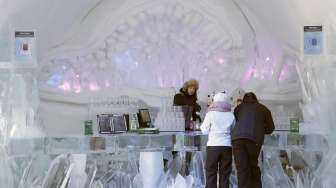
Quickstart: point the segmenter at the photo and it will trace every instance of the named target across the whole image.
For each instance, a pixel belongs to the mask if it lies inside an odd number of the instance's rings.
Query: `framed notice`
[[[323,26],[304,26],[304,54],[307,55],[321,55],[323,52]]]
[[[36,53],[35,55],[36,49],[36,45],[35,47],[36,42],[35,37],[35,32],[33,31],[15,31],[14,34],[14,61],[18,63],[35,63],[36,59]]]

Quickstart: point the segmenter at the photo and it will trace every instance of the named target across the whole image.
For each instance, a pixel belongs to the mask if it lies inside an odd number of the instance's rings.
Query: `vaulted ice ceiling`
[[[52,1],[36,0],[26,2],[16,0],[8,2],[0,2],[8,14],[13,16],[7,20],[13,28],[29,28],[37,30],[39,41],[39,52],[40,78],[41,88],[74,93],[99,90],[112,87],[136,87],[141,88],[178,87],[185,80],[189,78],[199,79],[203,90],[207,91],[220,88],[231,89],[241,86],[268,93],[298,93],[298,84],[294,65],[301,41],[300,27],[305,24],[317,24],[334,21],[334,15],[331,7],[336,7],[336,3],[331,0],[320,2],[309,0],[290,1],[262,0],[249,1],[245,0],[95,0]]]
[[[244,64],[254,53],[254,34],[242,16],[235,18],[241,21],[243,28],[240,32],[225,14],[216,15],[217,9],[201,2],[197,4],[183,1],[160,1],[156,2],[144,2],[140,4],[129,3],[118,10],[122,14],[106,12],[108,14],[99,17],[106,17],[98,24],[94,13],[88,15],[74,36],[51,52],[43,64],[41,80],[47,80],[47,85],[69,91],[77,92],[86,91],[93,91],[111,87],[136,87],[140,88],[179,87],[186,79],[195,78],[199,80],[205,89],[209,86],[217,88],[224,82],[228,83],[226,87],[239,84],[242,73],[241,69]],[[96,26],[91,32],[87,33],[85,27],[91,27]],[[110,6],[101,4],[104,8]],[[224,73],[230,69],[231,73]],[[127,11],[128,15],[122,15]]]

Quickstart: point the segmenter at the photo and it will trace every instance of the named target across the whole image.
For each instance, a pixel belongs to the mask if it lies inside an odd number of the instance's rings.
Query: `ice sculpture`
[[[65,155],[60,155],[52,162],[43,182],[42,188],[65,188],[68,183],[74,164],[70,162],[69,156]]]
[[[142,178],[143,186],[147,188],[157,188],[161,177],[163,174],[163,156],[162,152],[142,152],[140,153],[139,166],[139,170]]]
[[[160,188],[203,188],[205,185],[205,173],[202,152],[195,152],[194,154],[193,152],[193,157],[190,166],[190,175],[183,175],[183,165],[184,165],[182,153],[182,156],[181,153],[177,154],[174,158],[171,158],[168,162],[167,166],[167,170],[164,175],[162,175],[160,180],[159,187]]]
[[[15,133],[15,129],[19,130],[23,129],[26,125],[26,113],[27,109],[26,88],[26,84],[22,75],[14,75],[13,79],[11,83],[12,86],[10,90],[9,94],[11,97],[10,99],[13,106],[12,108],[12,112],[14,115],[12,122],[13,120],[13,127],[11,131],[13,133]],[[16,89],[22,91],[17,93]]]
[[[12,120],[11,118],[10,135],[12,137],[21,137],[42,136],[43,134],[37,125],[37,121],[38,103],[39,99],[38,98],[36,81],[28,74],[13,74],[10,83],[10,87],[8,95],[10,96],[9,101],[11,109],[11,114]]]
[[[119,188],[130,187],[132,186],[132,182],[128,175],[120,169],[118,170],[112,170],[105,174],[104,177],[101,178],[101,181],[104,186],[104,188],[110,188],[108,187]]]
[[[204,167],[205,165],[203,157],[203,153],[201,152],[194,152],[193,155],[191,163],[190,173],[193,178],[193,181],[194,187],[201,187],[205,186],[206,180],[205,171]]]
[[[234,29],[223,25],[219,25],[209,17],[208,13],[201,11],[197,8],[193,8],[186,5],[181,1],[167,1],[155,4],[144,10],[139,10],[127,17],[120,23],[113,27],[109,34],[104,37],[103,41],[99,40],[96,44],[97,48],[85,50],[85,53],[78,51],[80,55],[63,57],[63,53],[55,56],[42,64],[43,68],[40,80],[50,86],[68,92],[79,93],[85,91],[95,91],[103,89],[124,86],[140,88],[179,87],[186,80],[190,78],[198,78],[203,85],[204,91],[208,87],[222,87],[222,80],[231,81],[226,84],[239,84],[241,72],[239,62],[246,62],[250,51],[247,44],[242,45],[240,39],[229,32]],[[222,72],[228,69],[236,73],[234,77]],[[216,80],[212,75],[217,75]]]
[[[88,181],[87,179],[88,177],[85,171],[86,163],[86,155],[84,154],[73,154],[71,158],[71,159],[74,164],[74,168],[73,168],[69,182],[69,187],[78,188],[82,187],[84,188],[86,182],[90,182],[90,180]]]
[[[182,174],[177,174],[176,179],[175,177],[175,182],[172,187],[175,188],[186,188],[190,186],[187,186],[186,180],[180,175]]]
[[[182,160],[180,156],[181,155],[175,156],[177,157],[172,158],[168,161],[167,170],[163,176],[161,178],[159,184],[159,188],[169,188],[174,186],[176,181],[176,177],[178,176],[180,171],[182,167]]]
[[[41,130],[37,127],[38,121],[37,114],[38,100],[39,102],[37,84],[34,69],[29,67],[24,68],[20,67],[1,67],[0,86],[0,161],[0,168],[4,170],[0,174],[0,178],[1,186],[8,187],[38,187],[42,181],[32,175],[33,159],[28,159],[24,162],[20,163],[15,159],[9,158],[8,147],[11,142],[11,139],[15,137],[33,137],[42,136]]]
[[[319,132],[323,134],[330,133],[329,131],[333,131],[336,129],[332,126],[335,118],[332,108],[336,102],[333,99],[333,94],[335,91],[335,86],[336,86],[334,81],[336,69],[334,65],[330,63],[322,62],[326,60],[318,60],[318,62],[313,59],[309,59],[302,63],[297,65],[297,70],[300,76],[302,90],[304,98],[304,102],[302,105],[302,109],[305,121],[305,124],[310,127],[306,131]]]
[[[264,176],[263,183],[265,187],[267,186],[271,187],[288,188],[294,187],[293,183],[291,181],[287,175],[285,173],[281,165],[281,163],[279,157],[279,153],[276,151],[270,151],[272,152],[268,152],[265,154],[266,162],[265,160]]]
[[[93,186],[94,180],[95,177],[97,172],[97,168],[96,165],[92,164],[90,165],[88,165],[87,176],[86,182],[85,183],[84,188],[91,188]]]
[[[263,182],[264,186],[271,187],[316,188],[331,188],[336,186],[336,181],[334,180],[336,160],[336,152],[335,148],[336,134],[336,129],[334,125],[336,114],[334,109],[336,102],[333,96],[336,91],[335,78],[336,72],[335,65],[327,62],[322,58],[304,58],[301,62],[296,65],[297,71],[300,78],[303,95],[303,101],[301,107],[305,123],[300,125],[300,132],[306,134],[315,134],[317,133],[326,137],[329,145],[327,151],[322,159],[322,162],[318,162],[316,158],[311,158],[309,154],[301,151],[294,147],[288,149],[287,153],[290,154],[290,162],[295,166],[289,166],[283,167],[279,158],[279,154],[275,151],[264,150],[265,160],[263,175]],[[307,137],[307,143],[311,143],[308,148],[314,149],[316,144],[321,146],[320,142],[316,142],[313,137]],[[306,166],[306,168],[297,168],[300,166]],[[287,175],[292,173],[292,178]]]
[[[2,145],[0,148],[0,166],[2,170],[1,169],[0,176],[0,181],[2,185],[2,186],[7,187],[14,187],[14,179],[11,167],[10,168],[10,164],[8,164],[8,157],[5,149]]]
[[[86,172],[88,177],[89,182],[87,182],[84,188],[110,188],[108,187],[119,188],[127,187],[134,188],[143,188],[141,175],[139,174],[138,165],[137,167],[138,158],[135,158],[137,153],[121,153],[119,154],[95,154],[91,155],[91,159],[87,161],[87,165],[91,168]],[[72,188],[81,188],[81,186],[77,187]]]

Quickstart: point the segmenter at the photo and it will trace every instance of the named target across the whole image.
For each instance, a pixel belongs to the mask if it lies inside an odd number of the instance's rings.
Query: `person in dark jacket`
[[[179,92],[174,96],[174,100],[173,102],[175,106],[188,106],[192,108],[192,120],[194,121],[199,120],[201,123],[201,117],[200,119],[199,112],[201,111],[201,107],[197,102],[197,91],[199,87],[199,84],[197,80],[190,80],[186,82],[185,82]],[[185,158],[186,162],[186,166],[182,169],[183,173],[181,174],[185,175],[189,175],[190,161],[191,163],[192,153],[190,152],[186,152]],[[173,151],[172,153],[175,158],[178,154],[178,152]]]
[[[251,92],[250,93],[246,93],[243,99],[243,103],[239,105],[235,108],[234,113],[236,119],[236,123],[231,136],[232,140],[233,152],[236,166],[237,170],[238,182],[238,188],[262,188],[261,178],[261,174],[260,169],[258,165],[258,160],[261,149],[264,142],[264,134],[271,134],[274,130],[274,124],[270,110],[265,106],[259,103],[255,94]]]
[[[186,82],[185,82],[179,93],[177,93],[174,97],[174,105],[177,106],[188,106],[193,107],[193,111],[192,116],[193,121],[199,120],[200,122],[201,120],[199,113],[201,111],[201,107],[197,102],[197,91],[199,87],[198,81],[196,80],[190,80]]]

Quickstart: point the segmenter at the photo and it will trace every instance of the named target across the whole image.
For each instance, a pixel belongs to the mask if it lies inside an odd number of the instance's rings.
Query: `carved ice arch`
[[[242,74],[242,62],[246,62],[251,49],[250,47],[253,41],[248,41],[243,45],[241,33],[234,28],[223,12],[219,15],[220,10],[205,1],[185,1],[177,0],[171,1],[162,0],[153,2],[145,1],[135,3],[127,0],[115,13],[104,13],[109,15],[108,19],[101,22],[88,39],[82,38],[82,42],[76,44],[76,38],[70,38],[63,44],[58,46],[45,57],[42,64],[40,80],[44,86],[52,86],[63,90],[77,93],[89,90],[98,90],[111,87],[124,87],[124,86],[145,88],[170,87],[178,87],[185,80],[191,78],[199,79],[204,86],[213,87],[222,87],[223,82],[227,82],[227,89],[230,85],[237,85]],[[94,20],[90,16],[94,15],[94,9],[86,19]],[[84,19],[82,24],[84,29],[87,24]]]

